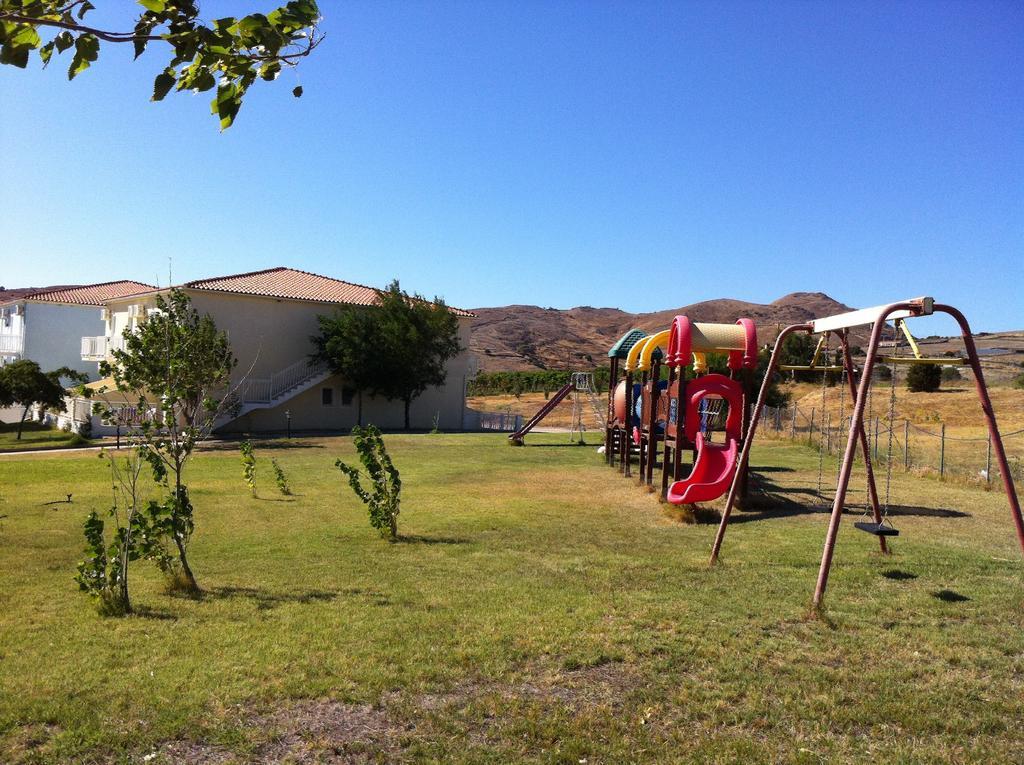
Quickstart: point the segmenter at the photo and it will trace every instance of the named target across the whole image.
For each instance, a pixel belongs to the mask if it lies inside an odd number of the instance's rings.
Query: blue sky
[[[253,88],[234,128],[222,134],[208,111],[209,95],[172,94],[161,104],[150,103],[151,82],[164,61],[152,52],[132,64],[130,51],[106,44],[97,63],[71,84],[66,79],[67,56],[26,72],[0,66],[0,145],[5,147],[0,202],[0,283],[8,286],[130,278],[166,283],[169,256],[176,281],[287,264],[373,286],[399,276],[404,287],[466,307],[527,303],[559,307],[590,305],[652,311],[723,296],[765,302],[796,290],[820,290],[859,307],[927,293],[960,306],[979,330],[1024,329],[1024,9],[1018,2],[840,3],[322,2],[326,42],[298,71]],[[215,17],[264,7],[258,2],[206,2],[203,15]],[[117,14],[90,17],[125,27]],[[302,100],[289,93],[298,81],[305,87]],[[918,334],[950,328],[941,321]]]

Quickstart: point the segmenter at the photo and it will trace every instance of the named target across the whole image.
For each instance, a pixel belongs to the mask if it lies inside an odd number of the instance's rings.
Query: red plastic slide
[[[735,469],[738,453],[738,442],[735,438],[727,437],[724,446],[705,442],[704,433],[697,431],[695,443],[697,455],[692,471],[687,478],[673,483],[669,488],[666,498],[668,502],[679,505],[711,501],[723,495],[729,490]]]

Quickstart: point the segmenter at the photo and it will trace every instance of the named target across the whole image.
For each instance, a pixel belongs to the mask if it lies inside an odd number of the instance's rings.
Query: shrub
[[[1024,389],[1024,373],[1023,373],[1015,377],[1012,384],[1014,388],[1019,389]]]
[[[394,466],[387,452],[379,430],[372,425],[364,428],[358,426],[352,430],[356,450],[365,472],[338,459],[335,464],[347,477],[350,487],[368,508],[371,525],[384,536],[388,536],[393,540],[397,538],[397,519],[399,511],[401,484],[399,472]],[[361,484],[364,478],[370,482],[369,491]]]
[[[906,383],[908,389],[912,392],[933,392],[939,389],[941,384],[941,369],[936,365],[915,363],[910,366],[907,374]]]
[[[963,379],[961,372],[955,366],[950,366],[941,368],[941,382],[951,382]]]

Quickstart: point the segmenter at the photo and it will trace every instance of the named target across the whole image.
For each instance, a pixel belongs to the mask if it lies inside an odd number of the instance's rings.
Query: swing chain
[[[818,497],[823,498],[823,466],[825,445],[826,401],[827,371],[822,371],[822,378],[819,435],[817,490],[816,492]],[[824,367],[829,366],[829,345],[830,335],[827,331],[823,337],[823,355],[825,360]]]

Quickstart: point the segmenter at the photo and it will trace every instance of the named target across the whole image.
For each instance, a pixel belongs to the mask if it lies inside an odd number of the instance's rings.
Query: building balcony
[[[83,361],[102,361],[106,359],[108,351],[110,338],[103,336],[97,336],[93,337],[81,337],[81,357]]]
[[[0,355],[9,356],[21,356],[24,351],[24,338],[22,335],[0,334]]]

